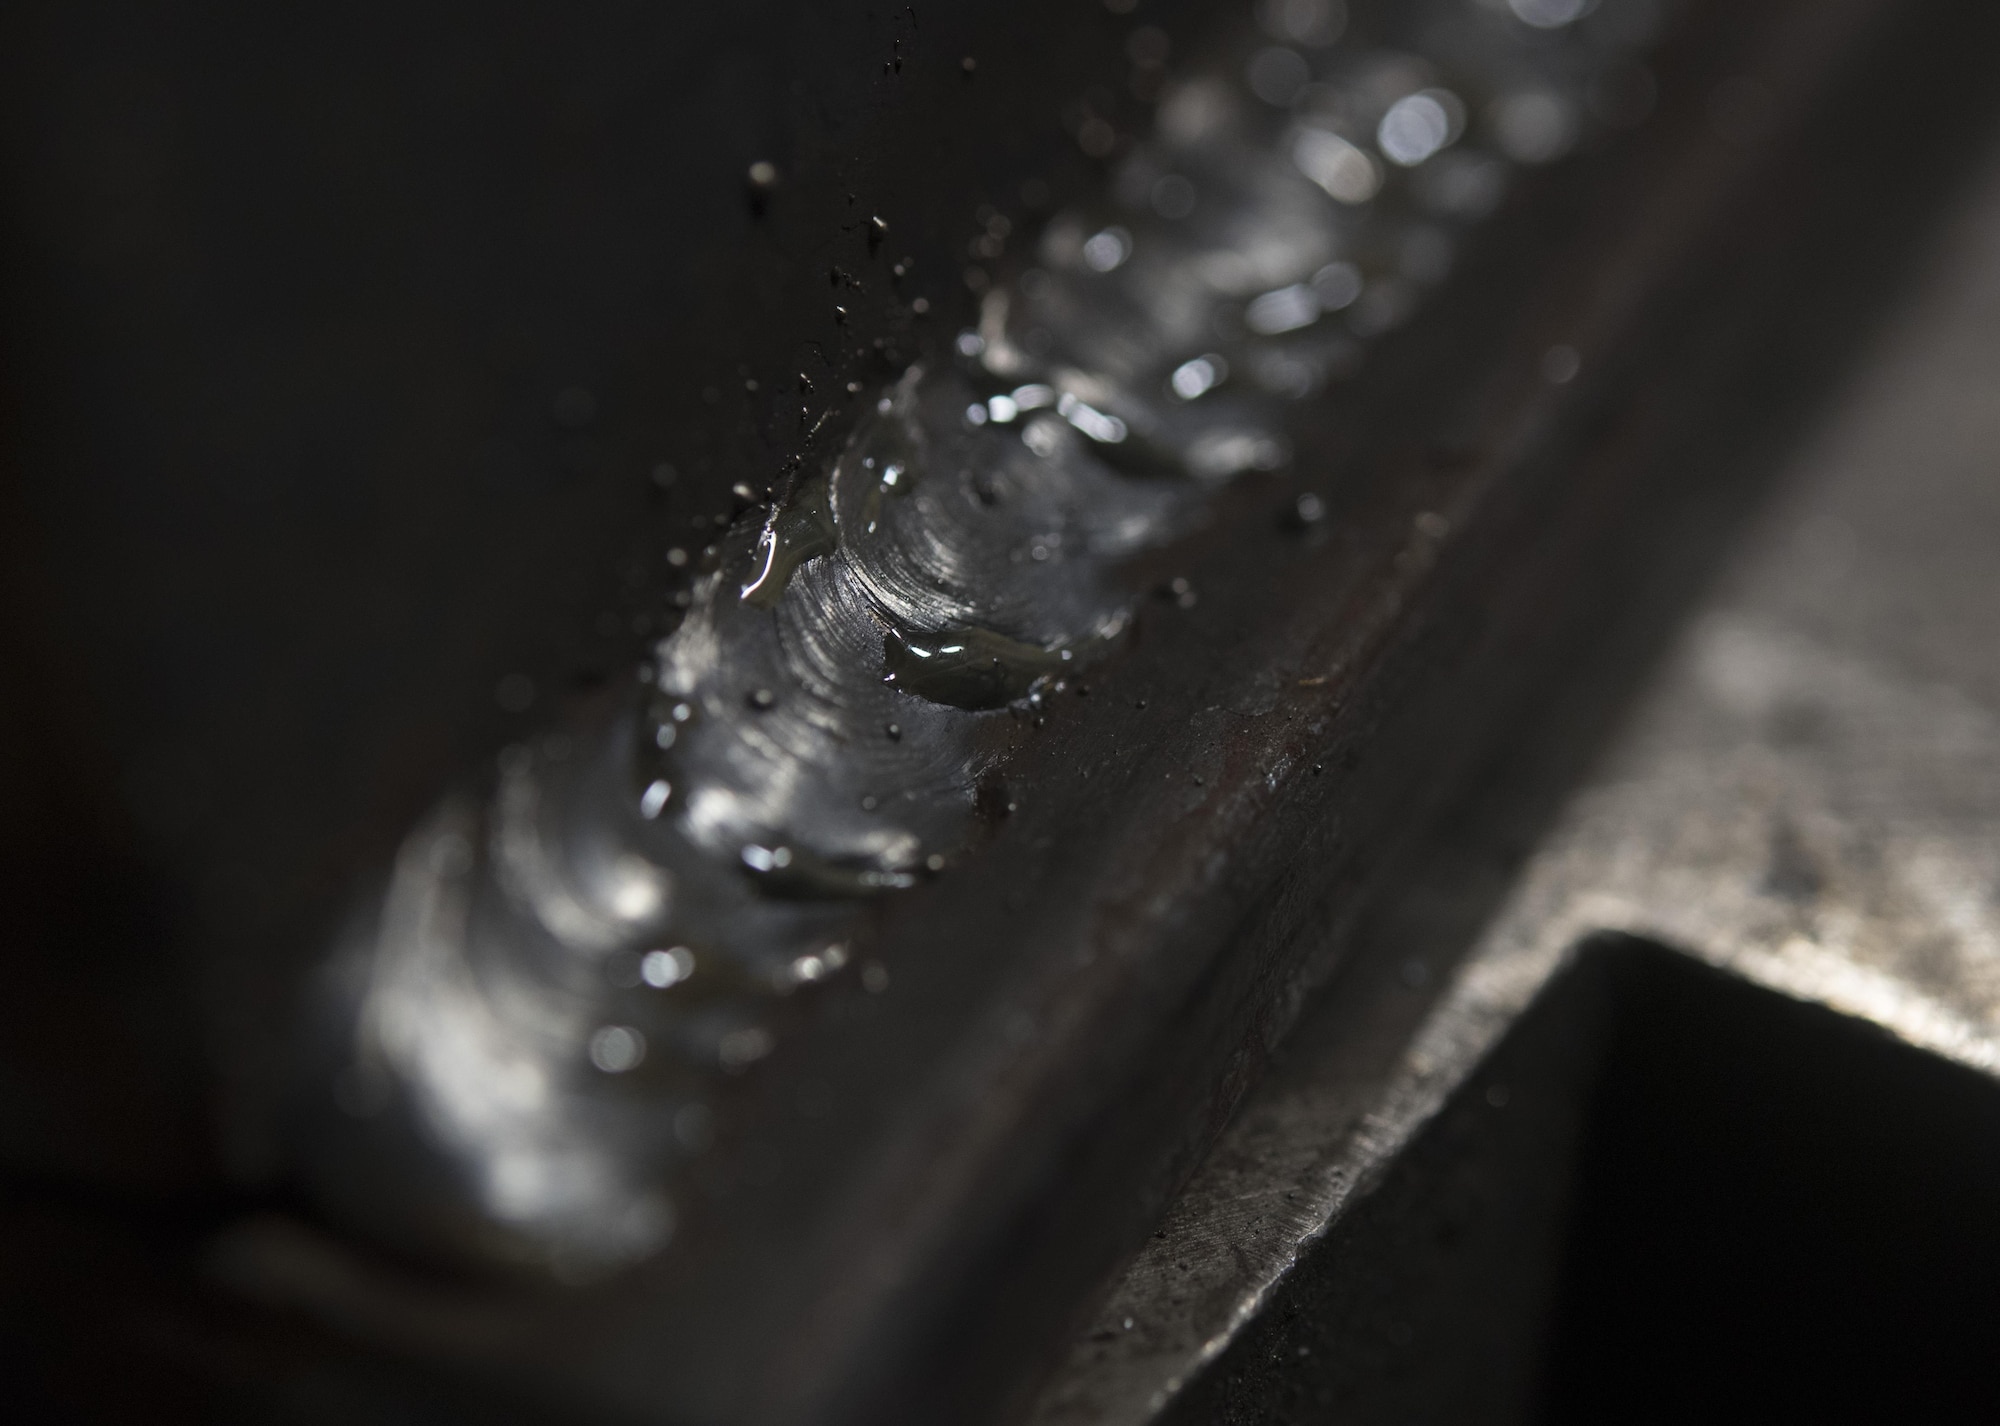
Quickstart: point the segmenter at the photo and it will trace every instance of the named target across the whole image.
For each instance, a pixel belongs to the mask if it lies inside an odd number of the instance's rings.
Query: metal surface
[[[1665,416],[1652,354],[1689,338],[1690,315],[1723,307],[1751,327],[1772,315],[1736,303],[1746,271],[1720,258],[1806,234],[1818,208],[1771,202],[1768,179],[1876,11],[1807,6],[1722,25],[1680,56],[1690,82],[1668,83],[1658,126],[1536,193],[1406,338],[1329,406],[1301,461],[1319,462],[1333,539],[1301,541],[1274,522],[1268,497],[1227,502],[1181,567],[1202,598],[1195,609],[1155,608],[1138,646],[1009,765],[1022,805],[969,878],[944,877],[881,909],[863,949],[888,971],[888,993],[809,1000],[758,1074],[741,1078],[723,1117],[739,1127],[689,1206],[678,1248],[608,1285],[567,1293],[433,1291],[298,1222],[249,1222],[217,1245],[235,1286],[542,1401],[612,1415],[670,1409],[694,1419],[958,1420],[1005,1411],[1029,1382],[1076,1301],[1149,1219],[1342,943],[1298,936],[1308,922],[1351,914],[1363,891],[1622,579],[1669,472],[1646,439]],[[1749,143],[1717,141],[1703,103],[1721,65],[1752,73],[1776,126]],[[1575,351],[1582,377],[1552,379],[1544,357],[1557,344]],[[1801,191],[1830,201],[1810,170]]]
[[[1522,782],[1502,784],[1499,807],[1472,816],[1395,911],[1364,936],[1366,968],[1303,1024],[1285,1065],[1258,1091],[1100,1313],[1033,1417],[1038,1422],[1297,1419],[1292,1408],[1375,1420],[1387,1381],[1430,1374],[1448,1407],[1485,1419],[1528,1414],[1544,1380],[1577,1122],[1596,1050],[1585,1017],[1562,1070],[1532,1086],[1506,1075],[1486,1115],[1553,1115],[1511,1294],[1479,1297],[1505,1342],[1479,1362],[1464,1340],[1413,1343],[1386,1294],[1367,1314],[1341,1324],[1373,1345],[1372,1363],[1342,1381],[1303,1354],[1274,1361],[1294,1279],[1311,1278],[1316,1256],[1367,1266],[1344,1233],[1384,1231],[1369,1217],[1371,1196],[1577,958],[1613,955],[1603,932],[1626,933],[1780,994],[1875,1025],[1902,1042],[1987,1076],[2000,1071],[2000,169],[1983,128],[1953,135],[1987,154],[1976,193],[1916,263],[1917,288],[1787,459],[1782,494],[1519,872]],[[1938,1267],[1926,1327],[1880,1317],[1864,1294],[1843,1298],[1859,1330],[1909,1353],[1899,1365],[1903,1408],[1983,1415],[1985,1406],[1941,1394],[1975,1368],[1987,1305]],[[1840,1045],[1789,1042],[1774,1012],[1759,1033],[1826,1056],[1797,1068],[1861,1168],[1800,1160],[1795,1193],[1837,1197],[1839,1179],[1869,1168],[1862,1105],[1839,1071]],[[1828,1265],[1923,1236],[1907,1215],[1855,1223],[1818,1247]],[[1794,1380],[1784,1416],[1816,1401],[1843,1420],[1874,1398],[1823,1401],[1846,1364],[1828,1358]],[[1947,1214],[1956,1200],[1938,1167],[1909,1156],[1889,1169]],[[1979,1089],[1943,1077],[1923,1087],[1990,1116]],[[1962,1227],[1957,1258],[1990,1273],[1978,1229]],[[1941,1172],[1984,1184],[1981,1149]],[[1426,1247],[1405,1241],[1401,1270],[1420,1277]],[[1916,1121],[1936,1110],[1922,1096],[1893,1110]],[[1665,1231],[1657,1223],[1624,1222],[1631,1238]]]
[[[1756,460],[1693,460],[1744,439],[1740,406],[1787,394],[1769,374],[1776,332],[1843,333],[1856,262],[1892,265],[1957,148],[1911,143],[1963,109],[1942,61],[1977,52],[1939,7],[1849,2],[1697,8],[1698,26],[1662,64],[1660,114],[1639,136],[1528,187],[1432,308],[1306,424],[1296,487],[1238,491],[1174,562],[1199,598],[1147,604],[1139,641],[1006,770],[1020,807],[983,853],[979,877],[942,877],[869,916],[860,944],[882,973],[873,984],[791,1001],[778,1050],[728,1089],[731,1130],[689,1196],[676,1250],[615,1281],[571,1288],[441,1273],[350,1239],[290,1192],[259,1134],[237,1135],[182,1197],[90,1202],[62,1175],[21,1188],[6,1240],[25,1341],[58,1343],[36,1380],[113,1393],[90,1369],[97,1347],[201,1406],[277,1420],[401,1413],[407,1419],[974,1420],[1018,1411],[1106,1274],[1139,1243],[1315,988],[1339,972],[1355,1029],[1331,1037],[1365,1064],[1340,1093],[1387,1116],[1354,1163],[1373,1166],[1423,1119],[1446,1077],[1396,1079],[1413,1005],[1382,1012],[1352,935],[1373,894],[1407,869],[1399,858],[1659,558],[1712,546],[1750,497]],[[843,31],[810,133],[868,152],[752,202],[731,185],[729,225],[689,241],[679,294],[741,242],[754,250],[722,297],[684,311],[788,375],[834,326],[823,270],[868,254],[844,181],[895,191],[890,231],[916,230],[924,196],[894,165],[946,165],[930,202],[975,206],[948,137],[1032,108],[974,99],[1010,56],[1040,112],[1090,68],[1072,55],[1058,78],[1035,67],[1036,38],[995,21],[921,42],[870,16],[862,38]],[[406,723],[455,725],[453,699],[490,699],[492,667],[437,681],[424,699],[384,698],[343,754],[395,785],[260,824],[256,768],[285,765],[310,739],[242,740],[212,866],[189,876],[233,1125],[266,1119],[286,988],[316,956],[346,877],[374,861],[456,772],[520,727],[487,711],[451,737],[410,734]],[[1111,1340],[1158,1344],[1107,1375],[1087,1360],[1049,1409],[1132,1416],[1240,1316],[1342,1195],[1318,1181],[1284,1223],[1232,1227],[1201,1311]],[[1457,992],[1423,1043],[1465,1058],[1510,1020],[1554,953],[1544,947]],[[635,416],[605,468],[643,479],[578,497],[566,559],[602,564],[618,512],[654,488]],[[631,404],[712,435],[729,424],[693,409],[713,354],[627,361],[609,337],[598,356],[638,391],[649,371],[691,403]],[[813,454],[760,395],[707,468]],[[885,342],[919,334],[911,295],[874,276]],[[915,100],[876,102],[909,44],[936,62]],[[575,400],[556,402],[561,457],[603,457],[577,424]],[[336,709],[331,690],[310,680],[270,706]],[[1322,526],[1275,520],[1305,490],[1324,501]],[[881,359],[858,341],[828,365],[843,378]],[[529,666],[545,690],[564,641],[551,633]],[[953,40],[991,38],[972,81]],[[960,238],[933,232],[924,251],[957,266]],[[23,448],[46,459],[62,430],[44,421]],[[969,317],[971,300],[951,284],[934,301]],[[797,70],[821,60],[800,31]],[[196,449],[235,449],[206,427]],[[990,170],[1012,186],[1028,159]],[[144,422],[120,440],[149,450]]]
[[[680,620],[606,696],[609,711],[525,738],[410,832],[375,913],[331,952],[305,1028],[286,1138],[307,1191],[349,1230],[416,1251],[587,1279],[672,1251],[675,1219],[711,1148],[736,1138],[730,1076],[754,1076],[796,1016],[783,1002],[885,988],[887,965],[852,965],[867,909],[933,878],[971,879],[1019,796],[1006,785],[1022,748],[1073,737],[1053,707],[1116,675],[1152,585],[1192,608],[1200,593],[1163,572],[1230,494],[1327,473],[1320,407],[1398,330],[1429,306],[1508,196],[1574,150],[1600,149],[1613,170],[1638,113],[1606,99],[1652,83],[1643,63],[1666,37],[1653,0],[1605,0],[1574,23],[1534,23],[1459,0],[1316,13],[1321,33],[1301,52],[1223,8],[1210,41],[1162,77],[1156,121],[1109,152],[1105,186],[1037,223],[992,212],[975,243],[978,317],[887,383],[854,382],[830,405],[800,372],[800,424],[855,423],[847,443],[773,481],[768,510],[737,520],[701,552]],[[1325,538],[1326,496],[1308,488],[1289,511],[1304,534]],[[1417,519],[1424,538],[1444,544],[1450,517],[1432,510]],[[1170,41],[1150,27],[1133,32],[1158,59]]]

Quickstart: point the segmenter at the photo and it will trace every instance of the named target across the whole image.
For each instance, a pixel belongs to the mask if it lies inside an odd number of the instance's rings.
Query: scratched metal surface
[[[1991,635],[1999,612],[2000,412],[1990,397],[2000,379],[2000,155],[1992,155],[1923,264],[1924,275],[1790,458],[1781,494],[1693,619],[1450,974],[1433,990],[1426,973],[1455,954],[1452,901],[1478,901],[1502,875],[1495,858],[1457,850],[1430,864],[1411,906],[1378,926],[1376,968],[1301,1027],[1290,1061],[1251,1101],[1106,1303],[1031,1418],[1039,1423],[1150,1421],[1237,1338],[1316,1241],[1338,1227],[1589,937],[1608,930],[1641,935],[1760,986],[1870,1022],[1903,1042],[1989,1075],[2000,1069],[2000,679]]]

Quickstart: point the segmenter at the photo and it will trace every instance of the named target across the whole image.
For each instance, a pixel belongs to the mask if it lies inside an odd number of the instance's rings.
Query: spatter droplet
[[[656,989],[665,989],[687,979],[694,973],[696,963],[693,953],[685,946],[650,950],[641,960],[640,975],[645,984]]]
[[[588,1052],[592,1065],[606,1074],[621,1074],[636,1068],[645,1058],[646,1044],[643,1033],[629,1026],[612,1025],[599,1028],[590,1038]]]

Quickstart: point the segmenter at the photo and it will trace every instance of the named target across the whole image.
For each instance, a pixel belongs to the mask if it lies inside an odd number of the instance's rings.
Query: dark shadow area
[[[1261,1315],[1163,1417],[1177,1426],[1239,1426],[1243,1423],[1491,1422],[1528,1420],[1543,1325],[1554,1297],[1572,1173],[1614,993],[1605,957],[1588,955],[1544,992],[1470,1080],[1295,1266]]]
[[[2000,1320],[2000,1085],[1824,1008],[1790,1000],[1653,945],[1609,936],[1587,947],[1385,1177],[1297,1269],[1269,1310],[1170,1414],[1183,1422],[1818,1422],[1995,1420],[2000,1407],[1990,1354]]]
[[[2000,1417],[1992,1344],[2000,1340],[2000,1088],[1986,1077],[1900,1044],[1867,1024],[1763,992],[1677,957],[1629,945],[1608,951],[1616,992],[1606,1053],[1591,1098],[1550,1344],[1544,1420],[1554,1423],[1618,1421],[1991,1421]]]

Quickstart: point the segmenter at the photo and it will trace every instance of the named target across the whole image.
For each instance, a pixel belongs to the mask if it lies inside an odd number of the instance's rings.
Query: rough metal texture
[[[1357,909],[1402,846],[1645,562],[1654,522],[1718,481],[1687,482],[1656,450],[1659,432],[1701,422],[1719,388],[1741,377],[1743,348],[1710,351],[1715,323],[1763,331],[1812,283],[1772,282],[1842,193],[1815,148],[1796,166],[1785,148],[1880,9],[1862,0],[1745,13],[1711,6],[1664,69],[1662,111],[1646,132],[1523,193],[1488,245],[1399,343],[1310,419],[1298,476],[1329,502],[1323,540],[1282,528],[1274,492],[1228,499],[1174,568],[1203,593],[1195,608],[1154,600],[1132,653],[1060,708],[1007,774],[1022,804],[981,857],[980,876],[944,876],[883,908],[858,949],[888,970],[887,992],[806,998],[769,1061],[737,1082],[721,1122],[736,1126],[691,1200],[675,1250],[610,1284],[563,1294],[441,1282],[375,1257],[279,1203],[203,1242],[207,1264],[233,1294],[360,1336],[374,1359],[416,1358],[427,1381],[479,1382],[531,1410],[712,1420],[968,1420],[1012,1410],[1108,1268],[1134,1245],[1343,946]],[[1719,138],[1706,123],[1706,91],[1735,65],[1751,72],[1768,126]],[[1572,381],[1551,380],[1545,354],[1560,343],[1576,353]]]
[[[327,1046],[298,1072],[298,1162],[312,1197],[355,1234],[467,1260],[599,1278],[661,1252],[707,1148],[733,1138],[731,1077],[758,1074],[794,1001],[854,993],[848,939],[883,901],[936,876],[973,880],[1007,807],[1010,755],[1038,731],[1104,674],[1111,697],[1140,608],[1163,582],[1177,610],[1200,603],[1200,591],[1157,575],[1230,486],[1267,491],[1288,463],[1291,437],[1444,280],[1513,184],[1531,184],[1562,143],[1617,153],[1627,130],[1590,97],[1644,79],[1632,66],[1660,37],[1653,0],[1603,0],[1584,21],[1552,31],[1464,0],[1355,8],[1346,37],[1321,47],[1313,107],[1283,108],[1240,77],[1256,45],[1248,14],[1187,61],[1146,134],[1109,171],[1110,190],[1059,212],[1003,252],[1012,223],[993,213],[978,324],[884,387],[840,454],[801,468],[761,522],[741,521],[705,551],[684,618],[627,686],[618,716],[510,749],[480,811],[443,809],[401,849],[376,927],[336,950],[316,1017]],[[1296,496],[1289,523],[1319,536],[1324,495]],[[1543,129],[1496,121],[1525,107],[1557,118]],[[1417,532],[1442,545],[1451,519],[1430,510]],[[1240,529],[1229,542],[1246,550],[1284,534]],[[1327,124],[1383,149],[1379,164]],[[1324,480],[1324,457],[1303,460],[1300,474]]]
[[[690,1214],[683,1252],[606,1289],[561,1296],[450,1282],[358,1250],[279,1195],[93,1215],[47,1194],[7,1221],[12,1313],[74,1356],[49,1375],[91,1384],[96,1343],[254,1418],[565,1418],[961,1420],[1004,1411],[1033,1380],[1078,1303],[1136,1241],[1278,1038],[1405,840],[1644,559],[1654,518],[1689,492],[1709,498],[1703,529],[1724,522],[1732,467],[1675,466],[1682,426],[1698,426],[1735,384],[1767,396],[1750,333],[1839,312],[1853,269],[1824,261],[1869,214],[1896,229],[1906,188],[1866,184],[1930,171],[1890,144],[1880,103],[1813,144],[1786,146],[1878,4],[1811,2],[1747,12],[1727,5],[1714,52],[1685,55],[1640,146],[1551,178],[1422,327],[1328,409],[1312,467],[1337,534],[1317,542],[1277,528],[1269,494],[1236,501],[1182,567],[1204,597],[1150,610],[1145,640],[1018,770],[1026,795],[979,878],[940,878],[872,927],[890,991],[810,1002],[798,1034],[741,1093],[742,1133]],[[1357,1031],[1324,1038],[1358,1059],[1343,1113],[1376,1115],[1362,1149],[1319,1135],[1283,1222],[1238,1221],[1202,1296],[1211,1308],[1130,1335],[1159,1349],[1127,1361],[1141,1409],[1336,1206],[1327,1156],[1375,1165],[1423,1119],[1452,1074],[1397,1078],[1420,999],[1377,1015],[1365,958],[1347,976]],[[1524,972],[1422,1032],[1437,1066],[1464,1066],[1540,981]],[[1711,132],[1702,86],[1742,77],[1721,113],[1738,121]],[[1578,352],[1576,380],[1551,384],[1543,358],[1559,342]],[[381,831],[430,795],[402,787]],[[1903,71],[1891,111],[1928,92]],[[1571,1131],[1558,1111],[1545,1124],[1551,1144]],[[438,749],[407,764],[441,776]],[[1894,244],[1861,255],[1893,266]]]
[[[1855,1017],[1910,1045],[1988,1076],[2000,1068],[2000,691],[1990,632],[2000,607],[2000,491],[1991,464],[2000,426],[1991,394],[2000,378],[2000,170],[1987,162],[1977,193],[1923,264],[1924,280],[1788,460],[1783,493],[1689,627],[1438,992],[1428,983],[1505,871],[1518,806],[1430,866],[1401,911],[1378,922],[1360,972],[1302,1028],[1286,1065],[1252,1099],[1104,1308],[1038,1409],[1038,1423],[1097,1421],[1185,1420],[1271,1420],[1337,1400],[1356,1421],[1415,1405],[1496,1419],[1564,1401],[1565,1379],[1541,1382],[1587,1076],[1607,1032],[1604,1012],[1571,1013],[1592,992],[1565,969],[1628,953],[1603,933],[1626,933],[1785,996]],[[1370,1255],[1354,1243],[1410,1227],[1396,1193],[1449,1197],[1448,1164],[1478,1159],[1476,1114],[1535,1117],[1509,1151],[1538,1165],[1485,1207],[1522,1217],[1471,1279],[1484,1336],[1433,1303],[1431,1319],[1403,1326],[1438,1250],[1428,1239]],[[1924,1256],[1921,1229],[1895,1217],[1858,1221],[1824,1247],[1827,1260],[1900,1251],[1937,1275],[1939,1338],[1909,1352],[1904,1404],[1931,1400],[1972,1368],[1948,1319],[1984,1311]],[[1819,1059],[1795,1070],[1860,1163],[1796,1188],[1801,1213],[1846,1173],[1871,1171],[1864,1087],[1843,1077],[1840,1044],[1790,1038],[1776,1010],[1755,1023],[1767,1042]],[[1956,1104],[1991,1131],[1991,1097],[1972,1081],[1939,1073],[1893,1112],[1919,1122]],[[1917,1160],[1897,1161],[1928,1213],[1950,1211],[1950,1181],[1989,1183],[1983,1154],[1972,1148],[1938,1180]],[[1344,1321],[1343,1362],[1320,1377],[1294,1321],[1303,1304]],[[1719,990],[1682,1029],[1727,1054],[1745,1054]],[[1901,1350],[1903,1328],[1854,1296],[1852,1316]],[[1951,1250],[1974,1278],[1992,1263],[1976,1231]],[[1386,1252],[1409,1280],[1384,1289],[1367,1275]],[[1984,131],[1944,128],[1932,142],[1982,146]],[[1420,1329],[1455,1342],[1426,1359]],[[1523,1017],[1569,1027],[1542,1039]],[[1628,1239],[1669,1230],[1633,1221]]]

